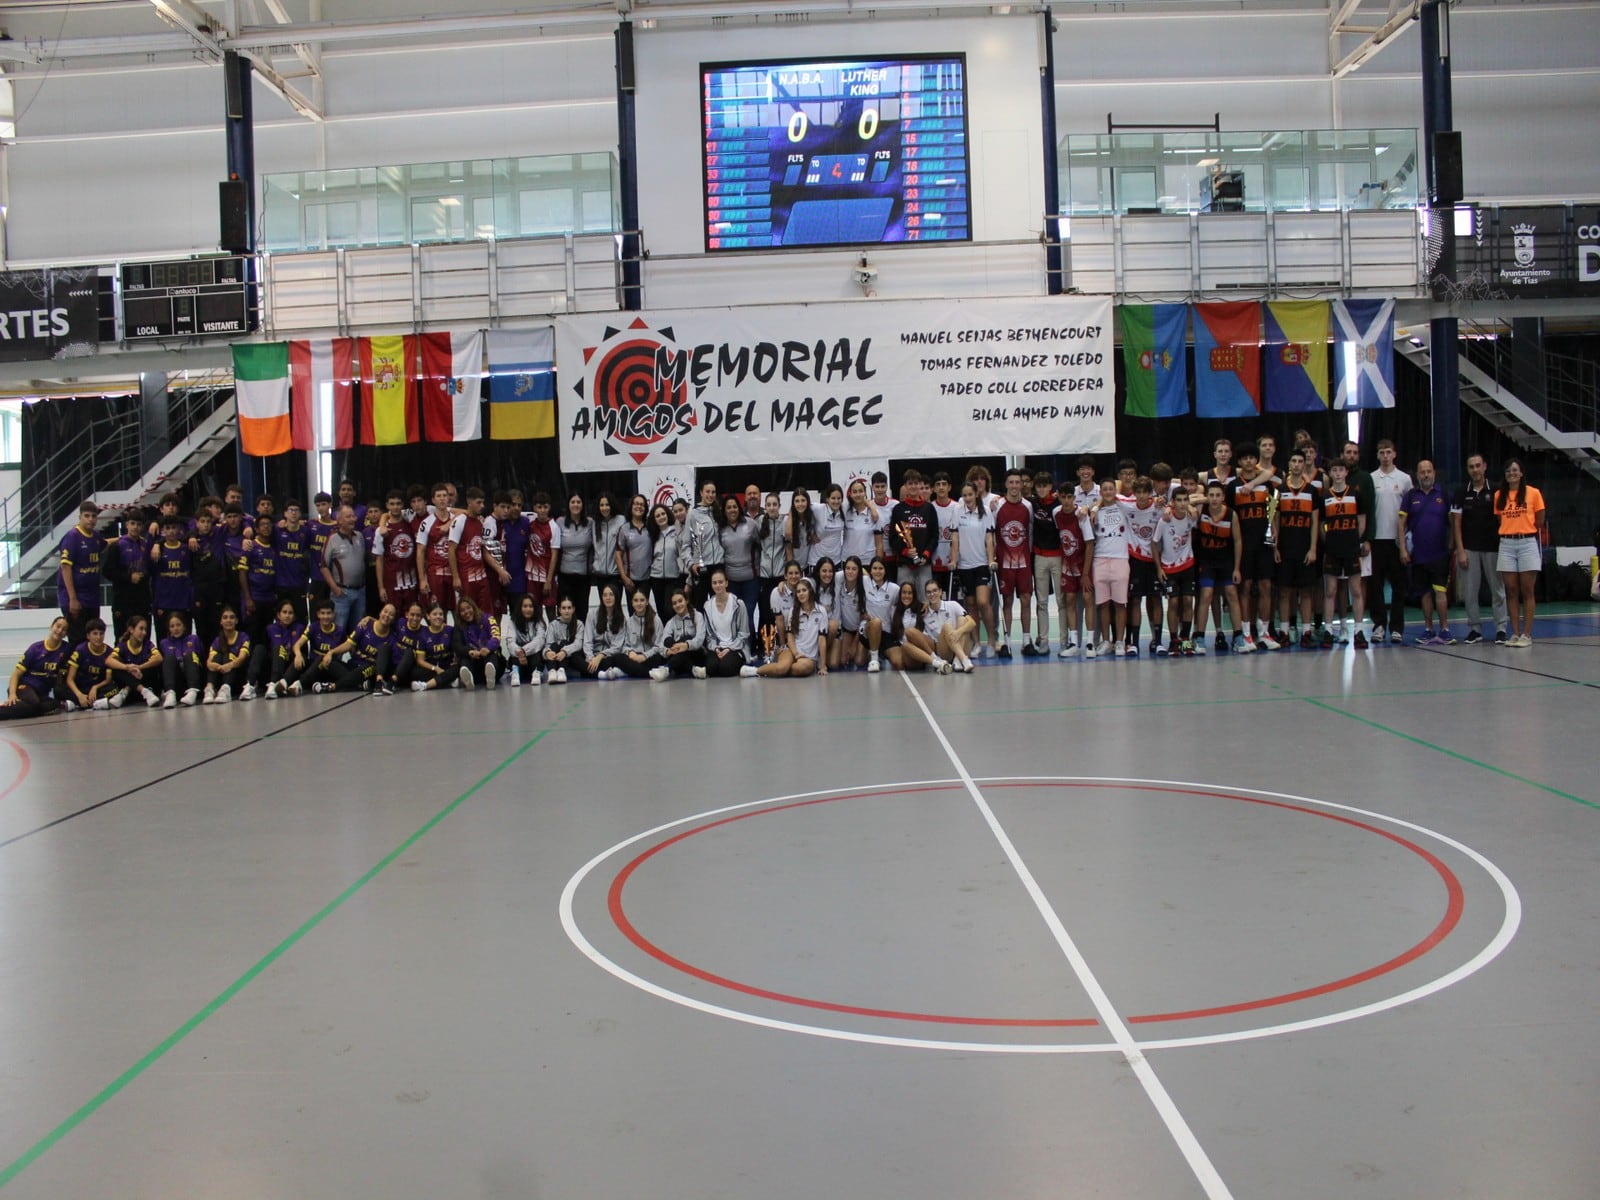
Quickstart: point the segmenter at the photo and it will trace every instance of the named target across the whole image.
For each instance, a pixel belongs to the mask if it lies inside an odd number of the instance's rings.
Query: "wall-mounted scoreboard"
[[[252,303],[251,258],[242,255],[121,264],[122,337],[129,341],[248,334],[256,325]]]
[[[701,64],[705,246],[709,251],[971,240],[965,56],[954,55]]]

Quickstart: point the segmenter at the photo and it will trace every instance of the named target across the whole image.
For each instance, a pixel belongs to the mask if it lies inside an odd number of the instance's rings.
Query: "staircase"
[[[1592,431],[1569,432],[1556,427],[1521,400],[1491,374],[1464,355],[1458,356],[1459,394],[1462,405],[1482,417],[1498,431],[1526,452],[1551,451],[1563,454],[1593,478],[1600,480],[1600,437]],[[1419,325],[1396,333],[1396,347],[1404,357],[1431,375],[1431,344],[1429,326]]]
[[[78,504],[89,494],[87,480],[105,478],[107,445],[111,455],[137,458],[137,428],[106,431],[92,426],[59,450],[39,473],[49,475],[47,495],[24,508],[20,491],[0,501],[0,524],[26,547],[0,579],[0,606],[16,606],[54,581],[61,539],[76,524]],[[170,418],[186,435],[149,470],[124,489],[94,491],[91,498],[104,510],[103,519],[119,518],[131,508],[154,508],[162,494],[182,487],[237,437],[236,406],[233,397],[216,403],[216,392],[233,384],[230,372],[191,381],[186,389],[173,391]]]

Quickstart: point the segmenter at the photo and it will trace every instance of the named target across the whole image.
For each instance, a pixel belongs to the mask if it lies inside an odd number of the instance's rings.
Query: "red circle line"
[[[615,877],[608,891],[608,908],[614,924],[634,946],[656,960],[684,974],[739,993],[794,1006],[865,1017],[949,1025],[1030,1028],[1094,1027],[1100,1023],[1096,1018],[991,1018],[891,1010],[837,1003],[760,988],[703,969],[673,955],[643,935],[626,915],[622,892],[637,869],[662,851],[700,833],[754,817],[846,800],[962,790],[958,784],[883,789],[816,798],[742,812],[693,827],[652,846],[627,863]],[[1189,1020],[1240,1013],[1293,1003],[1346,989],[1396,971],[1437,947],[1458,925],[1465,908],[1464,889],[1454,872],[1433,853],[1400,835],[1347,816],[1285,802],[1204,789],[1138,784],[1133,790],[1236,800],[1328,819],[1380,836],[1414,853],[1430,865],[1440,877],[1447,891],[1446,913],[1430,933],[1412,947],[1374,967],[1326,983],[1268,997],[1203,1008],[1125,1017],[1129,1024],[1141,1024]],[[1070,787],[1128,790],[1129,784],[1091,781],[1019,781],[988,784],[993,788]]]
[[[9,738],[0,738],[0,741],[9,746],[17,753],[20,761],[20,766],[17,774],[14,779],[0,789],[0,799],[4,798],[22,784],[29,774],[31,769],[31,759],[26,749],[19,743]]]

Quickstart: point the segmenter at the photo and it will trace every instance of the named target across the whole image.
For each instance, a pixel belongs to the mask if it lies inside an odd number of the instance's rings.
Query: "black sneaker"
[[[1466,636],[1464,640],[1464,644],[1476,644],[1483,640],[1481,632],[1474,627]]]
[[[1022,656],[1032,658],[1040,656],[1040,651],[1035,642],[1029,640],[1024,642],[1021,651]]]
[[[1013,656],[1008,643],[1002,643],[996,652],[999,659],[1009,659]]]
[[[1229,649],[1229,645],[1226,637],[1220,630],[1215,636],[1214,646],[1218,654],[1227,653]]]
[[[1497,630],[1495,637],[1495,644],[1504,646],[1507,642],[1507,633],[1503,630]]]

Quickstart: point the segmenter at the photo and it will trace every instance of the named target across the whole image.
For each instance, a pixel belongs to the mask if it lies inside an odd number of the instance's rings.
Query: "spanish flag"
[[[240,446],[244,453],[256,456],[279,455],[291,449],[289,394],[288,343],[268,342],[232,346]]]
[[[361,417],[361,443],[365,445],[392,445],[414,443],[421,440],[415,386],[417,350],[415,337],[394,335],[361,339],[359,345],[361,378],[366,400]]]

